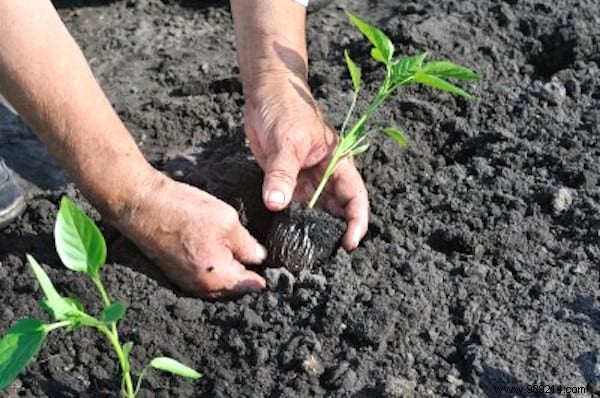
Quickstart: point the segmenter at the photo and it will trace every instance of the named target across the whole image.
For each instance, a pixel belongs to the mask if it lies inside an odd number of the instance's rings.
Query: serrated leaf
[[[482,78],[478,74],[467,68],[457,64],[447,61],[432,61],[425,64],[422,70],[424,73],[442,78],[452,78],[462,80],[478,80]]]
[[[350,12],[346,10],[346,13],[349,19],[363,34],[373,45],[378,50],[386,64],[391,62],[394,52],[394,47],[390,39],[379,29],[369,24]]]
[[[390,128],[386,128],[382,130],[384,133],[395,140],[401,147],[405,149],[408,148],[408,140],[405,134],[402,132],[396,129]]]
[[[152,360],[149,364],[150,367],[167,372],[180,376],[193,379],[197,379],[202,377],[202,375],[193,369],[173,359],[166,357],[157,357]]]
[[[27,254],[26,257],[29,264],[46,298],[42,302],[44,309],[57,320],[68,320],[70,316],[77,308],[60,295],[55,288],[47,274],[36,260],[31,255]]]
[[[361,84],[361,71],[351,58],[347,50],[346,49],[344,53],[346,62],[353,84],[354,91],[357,92],[359,91]]]
[[[0,341],[0,392],[9,386],[14,380],[26,367],[38,352],[47,334],[44,324],[35,319],[22,319],[9,329],[4,337]]]
[[[120,301],[116,301],[118,302],[114,302],[104,309],[102,313],[100,318],[102,322],[109,323],[117,322],[119,320],[125,315],[126,311],[126,304]]]
[[[91,277],[96,276],[106,260],[106,244],[100,231],[92,219],[89,217],[68,198],[63,197],[60,206],[54,231],[55,243],[57,251],[61,260],[66,267],[74,271],[87,273]]]
[[[472,99],[475,98],[464,90],[456,86],[451,83],[436,76],[432,76],[427,74],[423,72],[417,72],[414,76],[414,80],[419,83],[453,94],[464,97],[468,99]]]
[[[427,56],[426,52],[423,53],[406,57],[399,60],[392,66],[392,81],[395,83],[399,83],[413,76],[417,72],[421,70],[423,66],[423,63]]]

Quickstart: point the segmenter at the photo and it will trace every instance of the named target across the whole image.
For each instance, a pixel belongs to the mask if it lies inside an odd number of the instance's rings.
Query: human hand
[[[259,264],[266,258],[266,251],[249,233],[240,223],[237,212],[230,206],[205,192],[188,185],[174,181],[158,173],[145,200],[131,210],[129,216],[117,223],[120,230],[138,246],[150,260],[160,267],[167,277],[188,293],[198,296],[213,298],[240,294],[265,288],[265,280],[257,274],[246,269],[243,264]]]
[[[272,72],[263,77],[255,80],[246,96],[247,100],[245,112],[245,130],[252,151],[265,173],[263,188],[263,199],[267,208],[273,211],[279,211],[287,207],[292,199],[301,202],[308,201],[320,181],[337,141],[337,136],[325,122],[303,78],[290,72]],[[318,205],[335,214],[346,219],[347,227],[342,243],[346,250],[354,250],[366,233],[368,221],[368,194],[362,179],[356,168],[352,158],[348,158],[341,162],[320,199]]]

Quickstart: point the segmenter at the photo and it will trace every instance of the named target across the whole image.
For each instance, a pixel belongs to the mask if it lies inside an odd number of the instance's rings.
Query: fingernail
[[[260,244],[257,244],[256,249],[256,255],[258,259],[262,262],[263,261],[267,258],[267,251],[265,247]]]
[[[285,196],[283,192],[275,190],[276,191],[270,191],[267,196],[267,201],[271,203],[276,204],[283,205],[285,202]]]
[[[361,238],[360,232],[357,230],[353,232],[352,243],[353,249],[355,249],[359,246]]]

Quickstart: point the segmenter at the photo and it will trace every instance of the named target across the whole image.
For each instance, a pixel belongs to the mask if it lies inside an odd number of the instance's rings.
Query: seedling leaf
[[[0,391],[8,387],[19,374],[25,369],[27,365],[35,356],[39,350],[47,334],[44,324],[35,319],[22,319],[8,330],[7,334],[0,341]]]
[[[354,90],[356,93],[359,91],[361,83],[361,72],[360,70],[351,58],[347,50],[344,53],[346,62],[352,81]]]
[[[126,312],[126,304],[120,301],[116,301],[118,302],[114,302],[104,309],[100,319],[105,323],[111,323],[116,322],[124,316]]]
[[[91,219],[70,200],[64,196],[61,201],[54,232],[56,249],[64,265],[68,268],[74,271],[87,273],[90,277],[95,277],[100,269],[104,265],[106,258],[106,244],[100,231],[92,219]]]
[[[173,359],[166,357],[157,357],[152,360],[149,364],[150,367],[167,372],[180,376],[193,379],[198,379],[202,377],[202,375],[193,369]]]
[[[414,80],[419,83],[447,92],[470,99],[475,98],[462,89],[445,80],[440,78],[436,76],[429,75],[421,71],[414,74]]]
[[[399,83],[408,79],[412,77],[414,74],[422,69],[424,60],[427,56],[426,52],[423,53],[406,57],[398,60],[392,67],[392,80],[394,84]]]
[[[405,149],[408,148],[408,140],[405,134],[402,132],[396,129],[390,128],[386,128],[382,130],[384,133],[395,140],[401,147]]]
[[[361,154],[367,151],[370,145],[367,141],[366,143],[363,144],[355,147],[351,152],[351,155],[354,156]]]
[[[129,359],[131,350],[134,344],[131,340],[123,345],[123,352],[125,359],[126,367],[125,372],[129,372],[130,370],[130,363]]]
[[[379,52],[384,63],[388,65],[391,61],[394,53],[394,46],[389,38],[380,30],[370,25],[350,12],[346,10],[346,13],[349,19],[363,34],[373,45]]]
[[[426,63],[422,70],[426,74],[443,78],[452,78],[462,80],[479,80],[481,77],[477,74],[469,69],[460,65],[458,65],[448,61],[433,61]]]
[[[29,264],[44,293],[46,298],[42,301],[42,305],[47,312],[57,320],[67,320],[73,312],[77,311],[77,306],[69,302],[58,293],[47,274],[35,259],[31,255],[27,254],[26,257]]]
[[[387,62],[383,55],[378,49],[374,47],[374,48],[371,49],[371,55],[374,60],[382,63],[387,64]]]

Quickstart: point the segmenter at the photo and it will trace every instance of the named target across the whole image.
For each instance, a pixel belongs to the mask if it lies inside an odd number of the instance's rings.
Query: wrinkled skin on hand
[[[325,122],[311,94],[305,80],[291,73],[276,74],[272,73],[265,78],[257,80],[248,96],[245,112],[245,128],[252,152],[265,172],[263,187],[263,199],[267,208],[273,211],[279,211],[287,207],[292,199],[301,202],[307,202],[310,198],[321,178],[337,142],[337,136]],[[318,205],[336,215],[346,219],[347,227],[342,243],[346,250],[354,250],[366,233],[368,222],[368,195],[363,181],[355,166],[353,159],[347,157],[339,166],[319,200]]]
[[[236,211],[229,205],[199,189],[177,182],[158,174],[148,197],[137,207],[131,210],[129,217],[118,222],[122,231],[141,248],[145,255],[161,268],[168,278],[191,295],[213,298],[240,294],[265,288],[266,284],[263,278],[251,271],[247,270],[243,264],[259,264],[266,258],[266,252],[241,224]]]

